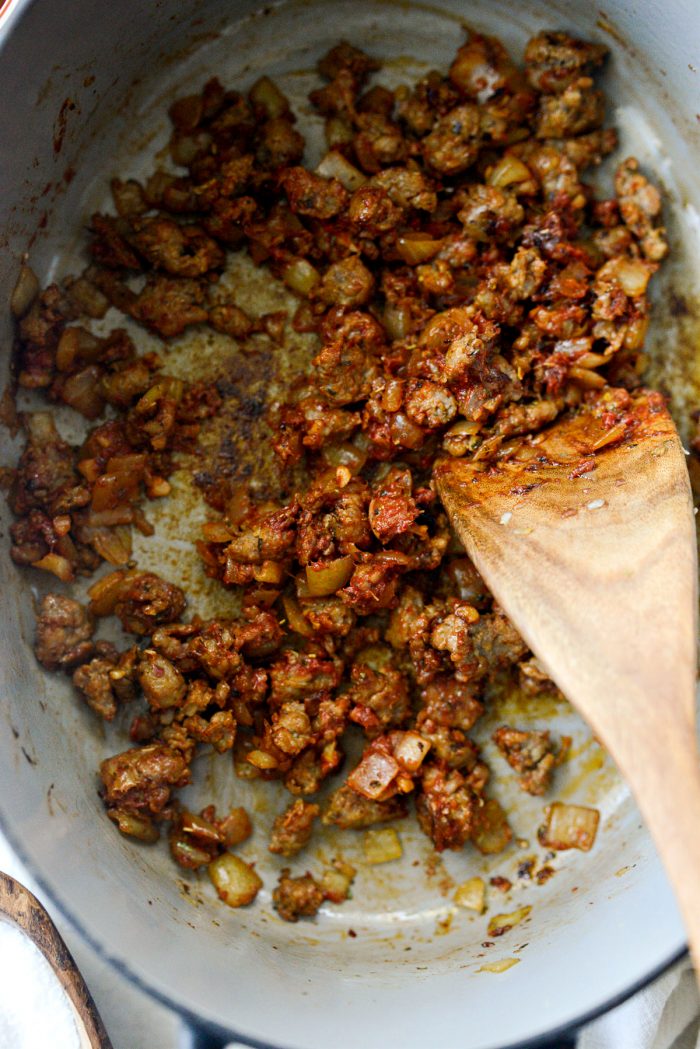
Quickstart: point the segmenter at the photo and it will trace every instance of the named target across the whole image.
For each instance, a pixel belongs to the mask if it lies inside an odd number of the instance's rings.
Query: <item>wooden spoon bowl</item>
[[[492,592],[553,680],[580,712],[611,753],[635,795],[674,887],[685,921],[696,970],[700,971],[700,777],[695,725],[697,611],[696,540],[690,486],[683,447],[661,395],[644,390],[632,398],[624,391],[607,391],[538,435],[519,438],[502,447],[494,463],[442,459],[433,470],[437,488],[455,529]]]

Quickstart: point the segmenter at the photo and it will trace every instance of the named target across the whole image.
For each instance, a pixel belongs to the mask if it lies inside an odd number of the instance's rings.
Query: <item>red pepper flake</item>
[[[504,893],[509,891],[512,887],[512,882],[507,878],[500,876],[495,876],[490,878],[489,884],[493,887]]]
[[[573,480],[595,470],[597,465],[595,459],[591,458],[592,459],[584,459],[574,468],[569,476]]]

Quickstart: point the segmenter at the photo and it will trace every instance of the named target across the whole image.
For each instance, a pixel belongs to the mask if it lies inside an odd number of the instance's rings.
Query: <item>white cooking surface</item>
[[[48,908],[88,985],[115,1049],[188,1049],[189,1040],[175,1014],[140,991],[120,976],[87,945],[49,903]],[[687,974],[683,973],[684,962],[673,973],[661,978],[656,985],[586,1028],[580,1037],[578,1049],[661,1049],[700,1049],[700,1017],[685,1023],[696,999],[696,991],[688,988]],[[44,894],[0,832],[0,869],[26,886],[46,905]],[[50,1043],[33,1037],[40,1034],[35,1025],[29,1023],[25,1029],[25,1041],[18,1045],[16,1038],[7,1041],[0,1014],[0,1049],[60,1049],[55,1036]],[[6,933],[7,925],[0,920],[0,973],[14,963],[11,951],[16,945]],[[685,979],[685,986],[676,986],[677,981]],[[232,1042],[229,1049],[239,1049]]]

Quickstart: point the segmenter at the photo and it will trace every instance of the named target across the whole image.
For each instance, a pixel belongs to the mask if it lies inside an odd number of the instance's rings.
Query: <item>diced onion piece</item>
[[[101,415],[105,404],[99,389],[99,381],[102,369],[95,365],[89,365],[76,373],[68,377],[62,385],[60,396],[65,403],[80,413],[88,420],[95,420]]]
[[[316,169],[317,174],[328,179],[335,179],[343,185],[346,190],[353,192],[366,182],[366,176],[347,160],[342,153],[336,150],[331,150],[322,159]]]
[[[640,259],[619,257],[606,264],[605,268],[611,271],[609,276],[616,280],[626,295],[633,298],[640,297],[645,294],[649,280],[656,267]]]
[[[460,420],[451,427],[445,434],[443,438],[443,447],[452,457],[461,457],[478,444],[478,434],[481,424],[466,420]]]
[[[133,179],[125,181],[115,178],[110,183],[112,195],[117,212],[122,217],[128,218],[143,214],[147,209],[143,189],[139,182]]]
[[[306,637],[311,636],[312,632],[310,625],[304,617],[297,599],[292,595],[284,595],[282,601],[289,627],[294,632]]]
[[[170,839],[170,848],[171,854],[178,864],[188,869],[196,869],[210,862],[211,858],[210,853],[183,837],[175,837]]]
[[[236,846],[249,838],[253,831],[251,820],[244,807],[236,807],[231,809],[227,816],[219,822],[219,830],[224,844],[228,847]]]
[[[473,877],[457,886],[453,897],[456,904],[461,907],[466,909],[473,910],[480,914],[484,912],[486,908],[486,888],[484,880],[479,877]]]
[[[89,609],[92,614],[99,616],[111,615],[121,595],[132,574],[124,571],[116,571],[105,576],[90,587],[87,593],[91,599]]]
[[[598,809],[556,802],[546,808],[547,822],[540,835],[541,844],[556,850],[575,848],[588,852],[595,842],[600,816]]]
[[[110,510],[133,502],[138,494],[138,487],[144,471],[145,461],[145,455],[134,454],[115,458],[109,460],[106,467],[106,473],[96,479],[92,493],[91,509],[97,512],[104,510]]]
[[[391,340],[400,340],[407,336],[409,329],[411,315],[410,308],[406,305],[387,303],[384,310],[382,321],[384,327]]]
[[[587,352],[576,359],[576,365],[585,368],[593,369],[609,363],[609,358],[604,355],[591,352]]]
[[[387,790],[394,782],[400,771],[400,767],[397,761],[389,754],[378,751],[371,751],[365,755],[357,766],[348,777],[347,784],[354,791],[372,800],[379,800],[386,797]]]
[[[58,554],[50,552],[40,559],[32,563],[32,567],[47,571],[55,576],[64,582],[70,582],[74,579],[74,575],[72,567],[69,561],[64,557]]]
[[[45,442],[51,442],[55,439],[56,431],[53,415],[47,411],[38,411],[36,412],[30,412],[25,418],[25,424],[29,434],[33,442],[39,445]]]
[[[363,467],[367,459],[367,453],[350,443],[343,443],[338,445],[331,445],[325,446],[321,449],[324,459],[333,466],[337,468],[343,467],[348,469],[352,475],[356,475]]]
[[[631,350],[637,350],[641,349],[644,343],[649,323],[649,315],[636,315],[631,318],[627,324],[624,339],[624,348]],[[643,374],[648,362],[645,354],[641,353],[637,355],[635,367],[638,374]]]
[[[206,522],[202,527],[202,532],[204,537],[207,542],[216,543],[229,543],[233,537],[233,534],[229,527],[222,522]]]
[[[248,762],[248,754],[253,751],[242,746],[234,750],[233,761],[235,773],[238,778],[245,780],[251,780],[260,778],[261,774],[261,770],[254,765]]]
[[[521,959],[512,957],[502,959],[482,965],[476,972],[490,972],[498,974],[506,971],[519,963]]]
[[[91,333],[79,326],[65,328],[60,337],[56,352],[56,366],[58,370],[64,372],[71,371],[77,361],[87,361],[95,359],[99,354],[101,347],[100,341]]]
[[[253,575],[257,582],[273,585],[278,585],[282,583],[284,578],[284,570],[282,564],[278,562],[268,560],[263,562],[258,566],[253,566]]]
[[[95,481],[100,474],[100,465],[96,459],[92,458],[81,460],[77,463],[77,468],[83,477],[91,483]]]
[[[411,421],[405,413],[398,412],[392,417],[390,426],[392,439],[399,445],[411,449],[417,449],[423,444],[424,438],[424,433],[422,429]]]
[[[526,182],[532,178],[532,174],[522,160],[512,154],[506,153],[496,164],[487,179],[488,184],[496,188],[503,188],[512,184]]]
[[[320,275],[313,265],[305,259],[297,258],[286,267],[283,274],[283,281],[291,290],[307,298],[320,280]]]
[[[249,92],[249,98],[256,110],[262,110],[267,119],[278,119],[289,112],[289,104],[287,99],[274,82],[268,76],[263,76],[254,83]]]
[[[159,832],[157,827],[148,816],[139,815],[119,809],[108,809],[107,815],[117,826],[121,833],[147,843],[152,843],[158,840]]]
[[[238,857],[230,853],[226,852],[210,863],[208,867],[209,876],[220,899],[233,908],[247,905],[253,901],[262,887],[262,881],[254,869]]]
[[[259,586],[246,588],[244,596],[244,604],[251,606],[272,607],[280,595],[280,589],[263,584]]]
[[[355,868],[341,860],[335,859],[331,868],[325,869],[320,880],[321,887],[325,898],[334,903],[340,903],[347,899],[356,873]]]
[[[278,760],[271,754],[262,750],[254,749],[249,752],[246,757],[247,762],[256,768],[265,771],[278,768]]]
[[[404,387],[404,381],[400,379],[391,378],[386,380],[384,387],[381,393],[381,405],[384,410],[390,412],[397,412],[403,403]]]
[[[379,864],[402,858],[402,848],[398,833],[392,828],[382,828],[366,831],[363,841],[363,846],[366,862],[370,864]]]
[[[172,173],[166,172],[161,169],[157,169],[148,179],[145,185],[144,190],[146,200],[149,206],[158,206],[162,202],[163,196],[176,180],[176,176]]]
[[[88,515],[87,519],[87,523],[90,528],[94,528],[111,527],[121,525],[128,525],[136,522],[136,516],[135,511],[131,508],[127,504],[98,511],[91,510]],[[153,534],[151,532],[143,534]]]
[[[132,551],[131,530],[125,526],[117,526],[113,528],[101,528],[95,529],[89,540],[92,547],[107,563],[118,566],[127,564],[131,557]]]
[[[54,532],[60,536],[66,536],[70,530],[72,521],[69,514],[59,514],[52,519],[52,524]]]
[[[597,451],[624,438],[627,432],[627,424],[623,421],[613,426],[602,434],[592,445],[592,450]]]
[[[427,234],[415,231],[406,233],[398,238],[396,245],[397,254],[410,266],[421,264],[435,257],[443,246],[443,241],[439,239],[434,239]]]
[[[39,282],[33,270],[28,265],[21,265],[17,281],[10,297],[10,306],[13,316],[18,319],[26,314],[39,292]]]
[[[424,739],[419,733],[411,730],[395,734],[401,737],[393,747],[394,756],[401,767],[409,773],[416,773],[421,765],[431,746],[430,742]]]
[[[596,372],[589,369],[576,366],[569,368],[568,377],[582,387],[589,389],[602,388],[607,384],[605,378]]]
[[[86,277],[82,276],[72,281],[65,286],[72,304],[76,306],[79,313],[95,319],[101,319],[106,313],[110,306],[110,301],[102,291]]]
[[[181,821],[181,832],[186,835],[190,835],[195,837],[200,840],[215,844],[219,842],[220,837],[216,827],[211,822],[200,815],[199,815],[186,810],[182,812]]]
[[[328,596],[333,594],[346,585],[353,571],[354,565],[352,557],[348,555],[327,562],[313,563],[306,566],[306,579],[309,595],[313,597]]]
[[[205,132],[184,135],[176,133],[172,136],[170,143],[170,153],[173,161],[176,165],[185,167],[191,164],[200,152],[204,151],[211,143],[211,136]]]
[[[532,909],[531,905],[527,905],[508,914],[502,914],[494,915],[489,922],[488,929],[488,935],[494,937],[502,935],[521,922],[528,917]]]
[[[487,799],[479,812],[477,825],[472,837],[473,842],[482,854],[491,855],[503,851],[512,839],[512,832],[505,813],[497,799]]]
[[[325,125],[325,136],[328,147],[332,150],[337,146],[348,145],[352,142],[354,135],[352,127],[345,119],[337,115],[328,118]]]
[[[172,487],[170,483],[165,478],[158,476],[149,476],[145,481],[148,498],[163,498],[170,494]]]

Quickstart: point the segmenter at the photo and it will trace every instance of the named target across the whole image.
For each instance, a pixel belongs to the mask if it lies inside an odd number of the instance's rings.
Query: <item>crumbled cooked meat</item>
[[[440,766],[431,763],[425,767],[422,775],[420,792],[416,800],[416,814],[421,828],[432,840],[438,853],[444,849],[459,850],[468,841],[474,830],[479,804],[478,796],[461,773],[455,770],[447,771]]]
[[[573,137],[593,130],[599,127],[603,118],[603,97],[600,91],[591,90],[591,80],[583,79],[570,85],[560,94],[543,95],[540,102],[540,107],[536,122],[536,136],[542,139]]]
[[[342,41],[334,46],[317,64],[317,68],[320,74],[329,80],[333,80],[341,71],[348,71],[361,85],[371,71],[378,70],[380,63],[346,41]]]
[[[290,167],[280,174],[280,183],[286,194],[293,212],[316,219],[329,219],[338,214],[347,205],[348,193],[337,180],[327,179],[308,171],[302,167]]]
[[[329,305],[337,305],[345,307],[354,307],[363,305],[371,298],[374,286],[374,280],[370,272],[357,256],[350,257],[332,264],[326,272],[321,282],[319,294],[322,300]]]
[[[103,761],[100,767],[100,775],[103,783],[105,803],[109,806],[115,806],[128,811],[142,811],[152,814],[159,814],[168,802],[173,788],[185,786],[190,777],[188,766],[183,756],[165,745],[158,743],[132,749]]]
[[[344,41],[317,63],[323,82],[308,97],[325,126],[326,152],[315,172],[304,166],[305,139],[290,102],[270,77],[262,76],[245,92],[229,90],[215,78],[171,105],[169,153],[177,174],[158,167],[141,182],[113,180],[115,215],[95,214],[89,228],[91,263],[84,273],[43,290],[25,272],[21,302],[15,294],[17,384],[93,425],[79,445],[64,441],[48,411],[20,416],[27,443],[8,485],[13,559],[70,582],[107,562],[113,569],[91,585],[89,610],[55,593],[44,599],[38,617],[36,656],[47,669],[69,669],[78,694],[96,714],[118,726],[126,714],[132,749],[107,759],[101,769],[105,806],[120,831],[147,843],[166,837],[175,862],[190,870],[207,866],[220,895],[234,906],[250,901],[261,886],[252,868],[226,850],[249,837],[251,822],[239,809],[220,821],[210,805],[197,816],[177,798],[198,752],[231,753],[239,777],[277,782],[295,799],[275,819],[269,849],[288,858],[307,845],[316,821],[337,828],[360,828],[404,817],[413,793],[419,823],[438,850],[471,847],[489,856],[505,849],[514,834],[498,798],[485,795],[490,772],[472,735],[494,695],[518,685],[525,696],[556,689],[498,605],[453,533],[435,490],[432,467],[440,456],[473,458],[486,469],[513,436],[537,433],[577,406],[594,401],[614,434],[623,423],[641,376],[649,314],[648,285],[667,250],[660,195],[632,157],[618,164],[614,197],[598,200],[585,171],[610,154],[618,142],[594,78],[607,51],[561,32],[541,32],[529,42],[521,69],[497,39],[469,31],[451,61],[408,87],[366,82],[379,63]],[[184,591],[137,564],[132,532],[153,533],[143,501],[177,496],[183,471],[192,470],[217,518],[206,522],[195,546],[227,614],[184,622]],[[186,381],[168,370],[167,355],[140,346],[139,329],[167,341],[198,324],[212,346],[242,344],[212,381]],[[500,727],[493,738],[527,792],[541,795],[567,750],[544,731]],[[341,861],[319,878],[282,876],[273,901],[286,921],[316,913],[322,900],[345,900],[353,873]],[[229,264],[231,252],[246,253],[263,282],[282,282],[298,306],[257,315]],[[92,617],[114,616],[140,641],[123,652],[92,637]],[[112,307],[129,323],[99,336],[93,329]]]
[[[55,593],[49,593],[42,599],[37,617],[37,629],[34,649],[37,659],[48,670],[67,669],[90,658],[94,648],[91,638],[93,633],[93,622],[86,609],[74,599]]]
[[[545,94],[553,94],[562,93],[577,80],[590,74],[593,68],[601,64],[607,53],[607,47],[578,40],[561,32],[543,31],[529,41],[525,51],[525,65],[527,77],[534,88]]]
[[[284,812],[277,816],[274,822],[269,847],[270,851],[288,858],[292,857],[302,850],[308,843],[311,837],[314,822],[320,811],[320,807],[316,804],[306,802],[301,799],[297,799]]]
[[[148,278],[146,285],[136,298],[130,308],[131,315],[148,329],[165,338],[173,337],[182,333],[187,326],[207,321],[208,314],[204,306],[204,287],[194,279],[154,276]]]
[[[89,490],[77,473],[73,448],[61,438],[49,413],[41,412],[29,416],[26,421],[28,432],[28,441],[16,470],[10,495],[10,504],[14,514],[23,515],[34,509],[44,509],[53,517],[87,505],[90,498]]]
[[[73,674],[73,683],[84,697],[89,707],[98,715],[109,721],[114,719],[118,709],[117,698],[110,675],[115,665],[112,660],[102,657],[96,657],[79,667]]]
[[[559,749],[551,738],[549,731],[528,731],[502,726],[496,730],[493,736],[494,741],[512,768],[521,773],[519,781],[522,790],[534,795],[543,795],[549,788],[554,769],[565,759],[571,740],[567,737],[563,737]]]
[[[178,669],[163,656],[152,649],[146,649],[141,656],[137,670],[138,680],[146,700],[151,707],[157,710],[178,706],[184,697],[186,690],[185,679]]]
[[[558,688],[545,672],[536,657],[532,657],[521,662],[518,667],[520,688],[528,695],[535,695],[545,692],[558,692]]]
[[[638,240],[645,256],[654,262],[664,258],[668,250],[664,228],[654,226],[653,220],[659,216],[661,209],[661,198],[658,190],[639,171],[638,162],[633,158],[628,158],[618,167],[615,178],[615,185],[618,198],[621,216],[625,225]]]
[[[444,116],[439,117],[430,133],[422,140],[421,147],[425,160],[429,167],[443,175],[454,175],[462,172],[474,163],[478,155],[481,143],[481,127],[478,107],[466,102],[452,110]]]
[[[290,877],[290,872],[288,868],[283,868],[278,884],[274,890],[272,896],[274,908],[282,919],[289,922],[296,922],[301,917],[311,917],[315,916],[324,900],[324,894],[322,888],[308,871],[305,875],[298,877]]]
[[[351,685],[345,694],[352,704],[350,719],[360,725],[370,739],[389,728],[402,725],[411,713],[411,704],[408,679],[402,671],[393,666],[390,650],[378,647],[362,651],[352,665],[350,676]]]
[[[374,801],[355,792],[346,785],[342,785],[331,795],[322,816],[322,822],[327,825],[334,825],[344,829],[363,829],[379,823],[396,820],[406,815],[406,803],[398,794],[385,801]]]
[[[186,602],[184,592],[178,587],[165,581],[154,573],[140,573],[130,579],[125,587],[121,589],[114,611],[125,630],[140,635],[151,635],[157,626],[177,621],[185,608]]]
[[[474,690],[453,678],[435,678],[421,691],[421,706],[416,719],[416,726],[423,737],[431,743],[434,755],[444,761],[450,768],[473,769],[479,753],[467,735],[483,712],[485,706],[474,696]]]
[[[210,270],[221,268],[224,261],[224,254],[219,245],[201,229],[194,225],[182,225],[168,218],[145,218],[136,224],[132,242],[156,269],[161,269],[174,276],[181,277],[198,277]]]

